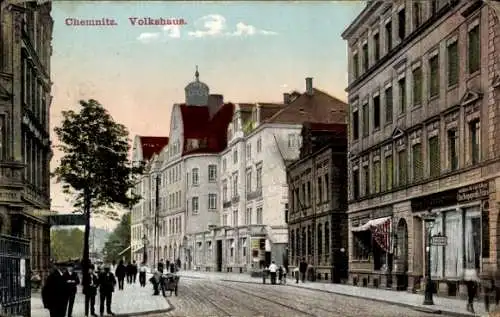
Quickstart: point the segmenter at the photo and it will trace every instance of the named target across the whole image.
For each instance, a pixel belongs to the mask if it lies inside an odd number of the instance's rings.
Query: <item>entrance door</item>
[[[216,271],[218,272],[222,272],[222,240],[217,240],[216,243]]]

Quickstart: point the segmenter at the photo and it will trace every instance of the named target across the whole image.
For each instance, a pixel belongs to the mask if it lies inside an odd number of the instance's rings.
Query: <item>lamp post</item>
[[[147,248],[148,240],[146,235],[144,235],[142,239],[143,245],[143,263],[146,264],[147,260]]]
[[[436,215],[430,212],[422,217],[424,222],[425,226],[427,240],[426,249],[427,256],[426,275],[425,295],[423,305],[434,305],[433,298],[433,291],[431,275],[431,241],[432,239],[431,234],[432,234],[431,230],[433,226],[435,221]]]

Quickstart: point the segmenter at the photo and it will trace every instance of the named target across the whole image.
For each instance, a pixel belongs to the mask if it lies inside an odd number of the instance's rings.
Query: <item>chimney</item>
[[[307,95],[312,96],[313,94],[313,78],[311,77],[307,77],[306,80],[306,91]]]
[[[208,98],[208,102],[209,116],[211,118],[215,115],[223,104],[224,103],[223,99],[223,95],[214,94],[210,94]]]
[[[284,104],[290,104],[291,100],[291,96],[290,93],[284,93],[283,96]]]

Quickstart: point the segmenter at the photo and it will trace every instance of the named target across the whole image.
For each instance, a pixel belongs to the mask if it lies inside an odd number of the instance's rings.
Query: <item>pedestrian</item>
[[[47,278],[41,292],[44,308],[48,309],[50,313],[50,317],[65,317],[68,300],[68,287],[62,271],[60,266],[54,263],[54,269]]]
[[[157,265],[157,269],[160,273],[164,273],[163,272],[165,268],[164,262],[162,258],[158,263]]]
[[[132,283],[133,277],[133,270],[134,268],[132,262],[129,262],[126,267],[126,271],[127,283],[130,284]]]
[[[300,272],[298,267],[294,268],[294,269],[293,273],[295,277],[296,283],[297,285],[299,282],[300,276]]]
[[[467,305],[466,310],[474,314],[474,310],[473,303],[477,293],[478,285],[479,277],[478,279],[477,271],[474,269],[466,269],[464,273],[464,278],[465,284],[467,288]]]
[[[176,274],[176,267],[174,262],[172,261],[170,264],[170,273],[174,274],[175,272]]]
[[[135,285],[136,281],[136,280],[138,272],[138,266],[135,260],[133,262],[132,279],[132,280]]]
[[[284,266],[282,265],[280,265],[278,269],[278,273],[279,283],[282,284],[286,284],[286,270]]]
[[[126,268],[123,262],[123,260],[120,260],[119,264],[117,266],[115,271],[115,275],[118,280],[118,288],[119,290],[123,290],[124,288],[124,282],[126,274]]]
[[[272,261],[268,269],[269,269],[270,274],[271,284],[276,284],[276,279],[277,275],[278,267],[275,263],[275,261]]]
[[[169,260],[166,261],[165,269],[168,271],[169,271],[171,261]]]
[[[67,284],[68,288],[68,298],[67,315],[68,317],[72,317],[73,308],[76,294],[77,292],[77,285],[81,284],[80,283],[80,280],[78,275],[75,271],[74,273],[74,268],[73,264],[72,264],[67,267],[66,273],[65,271],[64,276],[64,278]]]
[[[302,283],[305,283],[307,270],[308,269],[308,265],[305,258],[302,258],[301,262],[299,263],[299,267],[300,275]]]
[[[95,310],[95,299],[97,294],[97,290],[99,279],[97,275],[94,271],[94,267],[92,265],[86,274],[85,278],[83,278],[84,282],[83,287],[83,293],[85,296],[85,317],[89,317],[89,309],[91,316],[96,317]]]
[[[139,270],[139,280],[141,288],[146,286],[146,277],[147,267],[145,262],[143,262]]]
[[[112,295],[114,291],[116,284],[116,278],[110,270],[109,265],[104,265],[104,271],[99,275],[98,286],[99,284],[100,302],[100,316],[102,317],[104,313],[104,307],[106,304],[106,311],[108,315],[115,316],[111,309],[112,299]]]
[[[176,262],[176,264],[179,271],[181,268],[181,261],[179,257]]]

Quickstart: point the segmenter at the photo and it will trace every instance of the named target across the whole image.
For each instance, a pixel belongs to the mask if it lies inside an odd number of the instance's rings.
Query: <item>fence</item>
[[[31,309],[30,256],[30,245],[29,240],[19,238],[5,235],[0,235],[0,302],[1,308],[0,315],[30,317]]]

